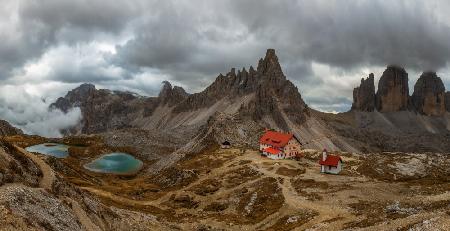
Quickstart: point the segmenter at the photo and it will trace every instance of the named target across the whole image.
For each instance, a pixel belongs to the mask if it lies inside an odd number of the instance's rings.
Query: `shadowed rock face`
[[[189,94],[181,87],[177,86],[172,87],[172,85],[167,81],[163,81],[163,86],[158,96],[162,104],[169,104],[169,106],[175,105],[176,104],[182,101],[187,98]]]
[[[395,66],[388,66],[381,77],[378,84],[378,90],[376,96],[376,107],[379,112],[391,112],[408,110],[409,89],[408,84],[408,74],[403,68]]]
[[[414,92],[411,98],[412,105],[416,111],[422,114],[432,116],[442,116],[445,112],[445,88],[443,83],[441,79],[437,76],[435,72],[424,72],[420,77],[416,83],[414,87]]]
[[[447,112],[450,112],[450,91],[447,91],[445,94],[445,107]]]
[[[94,85],[92,84],[91,84],[86,83],[82,84],[78,87],[68,92],[65,97],[62,97],[58,98],[56,102],[50,105],[51,108],[55,108],[59,109],[65,113],[67,113],[67,111],[73,107],[78,107],[85,106],[86,102],[89,101],[88,99],[92,98],[95,93],[96,89]]]
[[[142,109],[149,103],[132,93],[128,92],[112,91],[104,89],[96,89],[94,85],[90,84],[83,84],[78,87],[68,92],[65,97],[61,97],[54,103],[50,105],[50,110],[59,109],[65,112],[74,107],[79,107],[82,115],[82,120],[79,128],[73,128],[72,131],[64,131],[67,133],[84,133],[88,134],[95,133],[104,132],[110,129],[117,129],[130,127],[131,120],[128,114],[141,113]]]
[[[352,110],[366,111],[370,112],[375,110],[375,92],[374,79],[374,75],[372,72],[367,79],[362,78],[360,86],[355,88],[353,91],[353,99]]]
[[[251,88],[255,89],[255,99],[245,107],[241,108],[241,112],[244,114],[251,115],[254,119],[258,120],[265,116],[271,116],[280,128],[285,130],[289,130],[288,127],[283,118],[283,113],[292,121],[299,124],[305,121],[309,113],[308,107],[302,98],[296,86],[286,78],[283,73],[274,49],[268,49],[264,59],[260,59],[258,65],[256,73],[256,84]],[[277,105],[279,101],[282,105]]]

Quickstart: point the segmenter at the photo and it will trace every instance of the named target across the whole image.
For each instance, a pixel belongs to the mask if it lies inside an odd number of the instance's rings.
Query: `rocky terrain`
[[[114,208],[99,201],[96,196],[65,180],[63,172],[52,164],[57,159],[29,153],[23,149],[21,145],[27,146],[35,143],[44,142],[43,138],[38,137],[16,136],[2,137],[0,141],[0,216],[0,230],[123,230],[127,229],[140,230],[147,230],[152,224],[154,217],[148,214]]]
[[[175,165],[160,172],[145,171],[152,161],[144,160],[144,169],[133,176],[120,176],[90,172],[81,166],[105,152],[124,150],[139,157],[139,152],[128,147],[112,147],[103,142],[100,136],[72,137],[51,141],[75,145],[69,151],[69,158],[59,159],[26,152],[20,147],[48,141],[44,137],[12,136],[2,138],[0,196],[1,228],[7,230],[410,230],[448,230],[450,226],[449,187],[450,163],[446,154],[433,153],[376,153],[363,155],[346,153],[339,153],[344,161],[344,171],[339,175],[320,174],[318,162],[321,153],[314,150],[303,150],[304,158],[297,160],[271,160],[260,156],[258,152],[251,149],[220,149],[212,147],[200,153],[183,157]]]

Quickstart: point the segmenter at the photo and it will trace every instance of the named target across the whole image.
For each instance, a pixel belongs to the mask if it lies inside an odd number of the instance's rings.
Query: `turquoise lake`
[[[26,151],[30,152],[39,153],[45,155],[53,156],[59,158],[64,158],[68,156],[69,155],[68,150],[69,146],[63,144],[53,143],[43,143],[25,148]]]
[[[122,153],[116,152],[118,153],[112,153],[104,155],[100,157],[85,165],[84,164],[84,168],[94,172],[104,173],[123,174],[132,174],[137,172],[141,169],[143,165],[142,161],[126,153]]]

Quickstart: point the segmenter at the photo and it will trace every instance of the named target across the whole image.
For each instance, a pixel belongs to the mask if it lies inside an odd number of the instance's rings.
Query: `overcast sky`
[[[133,91],[146,95],[157,95],[162,81],[167,80],[186,89],[190,93],[201,91],[214,80],[219,73],[225,73],[232,67],[240,68],[255,65],[268,48],[275,48],[286,76],[297,85],[304,99],[311,107],[324,111],[346,111],[351,107],[352,89],[372,71],[378,79],[387,64],[403,65],[409,74],[411,89],[421,72],[425,70],[435,70],[444,81],[446,88],[450,90],[450,1],[441,0],[414,0],[396,1],[358,0],[270,1],[257,0],[251,1],[156,1],[134,0],[113,1],[101,0],[3,0],[0,9],[0,86],[2,107],[0,115],[9,120],[16,113],[21,113],[31,104],[46,105],[69,90],[84,82],[94,83],[99,87]],[[17,103],[21,109],[12,110],[9,106]],[[22,95],[19,103],[13,95]],[[6,117],[2,111],[6,111],[11,115]]]

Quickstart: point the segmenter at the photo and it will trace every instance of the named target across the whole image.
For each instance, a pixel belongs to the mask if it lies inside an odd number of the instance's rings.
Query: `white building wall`
[[[271,147],[268,145],[260,143],[260,145],[259,150],[262,151],[266,148]]]
[[[276,155],[268,154],[267,157],[271,159],[277,160],[279,159],[283,159],[285,158],[281,155],[283,154]]]
[[[286,154],[286,158],[291,158],[296,156],[295,153],[300,153],[301,151],[301,144],[294,138],[292,138],[285,147],[284,150],[284,151]]]
[[[295,153],[300,153],[301,151],[301,144],[294,138],[292,138],[288,143],[282,150],[282,152],[286,155],[284,155],[281,157],[276,157],[276,158],[277,159],[290,158],[292,158],[296,156]],[[259,150],[262,151],[266,148],[271,147],[273,146],[261,143],[260,142]],[[272,155],[267,155],[268,157]],[[271,158],[271,159],[275,159],[275,158]],[[279,148],[274,148],[277,149]]]
[[[338,174],[339,174],[342,169],[342,165],[341,161],[339,161],[337,167],[329,166],[324,166],[325,170],[325,173]]]

